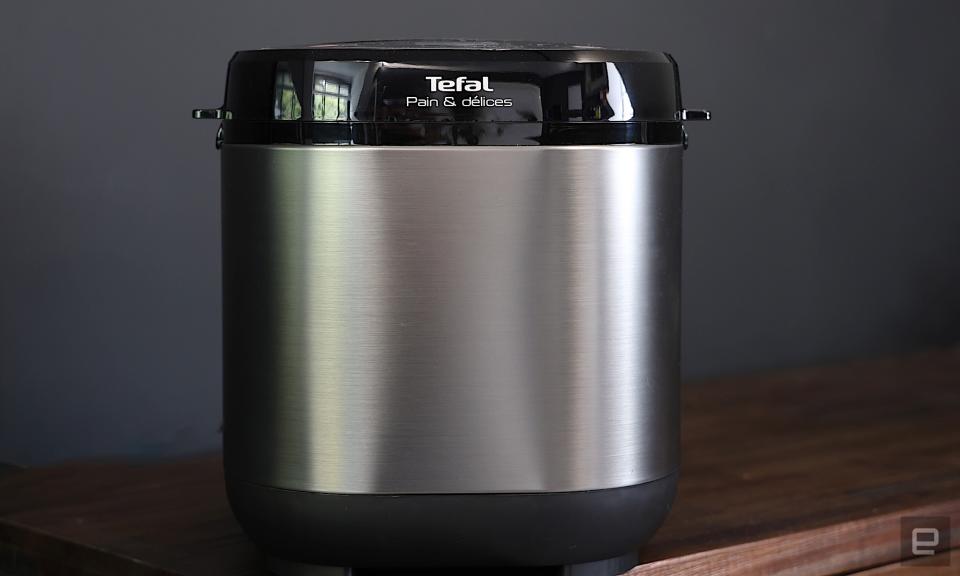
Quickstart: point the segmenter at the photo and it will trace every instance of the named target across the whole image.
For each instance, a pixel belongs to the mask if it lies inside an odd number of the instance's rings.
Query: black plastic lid
[[[221,109],[194,111],[195,117],[223,118],[223,141],[229,143],[257,143],[419,145],[682,143],[684,119],[677,66],[671,55],[658,52],[612,50],[594,47],[512,42],[405,40],[321,44],[299,48],[244,51],[236,53],[229,64],[225,103]]]

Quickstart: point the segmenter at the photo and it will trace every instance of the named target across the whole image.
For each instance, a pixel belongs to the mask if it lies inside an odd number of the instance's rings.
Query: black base
[[[266,562],[267,573],[273,576],[487,576],[493,574],[497,576],[617,576],[628,571],[637,564],[638,556],[635,552],[614,558],[586,563],[558,566],[530,567],[450,568],[428,568],[424,569],[410,568],[393,569],[387,568],[361,568],[309,565],[276,558],[268,558]]]
[[[288,566],[350,566],[354,572],[371,568],[416,568],[416,575],[431,567],[534,567],[549,571],[542,573],[590,576],[601,572],[564,571],[573,566],[616,558],[637,548],[651,537],[669,511],[676,488],[676,474],[642,484],[620,488],[577,492],[503,494],[435,494],[393,495],[317,493],[273,488],[233,480],[228,473],[227,487],[231,505],[243,528],[270,557],[286,559]],[[414,573],[390,572],[406,576]]]

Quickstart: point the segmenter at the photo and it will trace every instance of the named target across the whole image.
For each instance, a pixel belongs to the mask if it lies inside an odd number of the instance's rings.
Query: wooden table
[[[914,568],[901,565],[900,518],[904,516],[947,516],[954,526],[951,548],[960,545],[960,346],[905,356],[687,383],[684,390],[683,460],[678,498],[667,523],[641,553],[642,561],[629,576],[672,574],[710,575],[776,574],[807,575],[863,573],[876,576],[960,574],[960,554],[953,552],[951,568]],[[162,462],[81,462],[0,474],[0,573],[26,574],[242,576],[261,573],[259,555],[233,520],[224,495],[218,455]]]

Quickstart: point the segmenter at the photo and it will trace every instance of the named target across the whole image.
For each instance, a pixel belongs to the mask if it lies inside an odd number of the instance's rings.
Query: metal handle
[[[711,115],[710,111],[703,109],[684,109],[676,111],[676,119],[680,121],[708,121],[711,119]],[[688,136],[685,127],[681,124],[682,138],[682,144],[684,150],[688,149],[689,143]]]
[[[711,115],[710,111],[703,109],[684,109],[677,111],[676,115],[677,119],[683,121],[708,121],[711,119]]]
[[[215,109],[194,109],[191,116],[195,119],[218,119],[222,120],[231,118],[231,114],[225,111],[221,108]],[[223,142],[223,124],[221,123],[216,136],[215,142],[215,146],[217,150],[221,149]]]
[[[223,109],[219,108],[215,109],[194,109],[191,116],[195,119],[224,119],[228,116]]]

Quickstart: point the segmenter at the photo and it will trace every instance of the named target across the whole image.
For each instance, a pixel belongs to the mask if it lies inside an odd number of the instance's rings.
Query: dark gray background
[[[690,127],[692,145],[687,156],[684,251],[684,369],[688,377],[744,371],[915,349],[960,341],[960,173],[958,163],[960,19],[959,3],[863,0],[843,2],[507,1],[265,2],[159,2],[14,3],[5,8],[0,33],[0,460],[31,464],[82,456],[114,454],[153,456],[209,449],[219,444],[220,393],[218,157],[213,145],[216,123],[189,121],[190,109],[221,103],[226,62],[235,49],[337,40],[394,37],[474,37],[576,42],[670,51],[680,62],[686,105],[712,108],[715,121]]]

